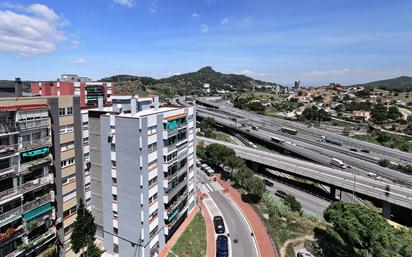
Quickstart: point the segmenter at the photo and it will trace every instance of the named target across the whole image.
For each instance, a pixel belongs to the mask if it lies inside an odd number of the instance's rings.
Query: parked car
[[[227,236],[223,235],[219,235],[216,240],[216,257],[228,257],[229,255],[228,240]]]
[[[225,232],[225,227],[223,219],[221,216],[215,216],[213,220],[215,231],[216,234],[224,234]]]
[[[273,187],[274,183],[266,179],[263,179],[264,183],[268,186]]]
[[[288,194],[280,190],[277,190],[275,193],[275,195],[281,198],[285,198],[287,195]]]
[[[300,250],[297,254],[297,257],[312,257],[312,255],[310,253],[303,249],[304,250]]]

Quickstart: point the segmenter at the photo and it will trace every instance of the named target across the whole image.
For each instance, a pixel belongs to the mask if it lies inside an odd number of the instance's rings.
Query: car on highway
[[[358,152],[358,149],[354,148],[350,148],[349,150],[354,152]]]
[[[359,151],[366,153],[370,153],[370,151],[366,149],[362,149]]]
[[[309,252],[304,249],[303,249],[299,251],[298,250],[297,257],[312,257],[312,256]]]
[[[259,130],[257,126],[253,125],[252,126],[251,125],[252,129],[258,131]]]
[[[280,190],[277,190],[275,193],[275,195],[281,198],[285,198],[287,195],[288,194]]]
[[[224,222],[222,216],[215,216],[213,219],[213,221],[216,235],[217,234],[224,234],[225,232],[225,227]]]
[[[274,183],[266,179],[263,179],[264,183],[268,186],[273,187],[274,185]]]
[[[227,236],[223,235],[219,235],[216,240],[216,257],[228,257],[229,255],[228,239]]]

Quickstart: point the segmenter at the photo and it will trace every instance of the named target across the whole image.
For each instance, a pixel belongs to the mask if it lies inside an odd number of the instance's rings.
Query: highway
[[[258,131],[253,130],[247,125],[241,126],[239,119],[235,122],[228,118],[226,114],[220,113],[216,111],[212,111],[198,106],[197,109],[199,117],[212,117],[220,124],[229,127],[235,128],[236,130],[272,144],[298,154],[312,160],[329,166],[331,158],[338,158],[351,167],[348,172],[363,176],[367,176],[370,171],[390,180],[408,185],[412,185],[412,176],[387,168],[382,167],[375,163],[380,159],[387,158],[375,153],[375,156],[359,152],[354,152],[347,149],[324,142],[320,142],[319,138],[314,138],[310,139],[300,136],[300,132],[296,135],[292,135],[279,131],[278,127],[263,125],[259,127]],[[287,142],[284,144],[277,144],[271,141],[272,135]]]
[[[298,159],[254,149],[202,137],[197,137],[198,142],[202,141],[206,144],[216,143],[224,145],[234,150],[238,156],[244,159],[277,169],[279,169],[291,174],[299,176],[331,186],[349,192],[353,192],[407,208],[412,210],[412,189],[399,186],[399,185],[382,181],[378,181],[367,177],[353,175],[338,168],[333,168]],[[389,185],[389,191],[386,190]]]
[[[197,102],[205,103],[220,109],[219,111],[238,118],[240,120],[245,119],[245,121],[263,125],[264,124],[277,130],[281,127],[287,127],[295,129],[298,131],[297,139],[305,139],[317,142],[322,135],[329,136],[343,141],[345,147],[341,147],[333,145],[329,145],[328,147],[334,149],[339,152],[345,151],[345,153],[354,156],[361,155],[361,153],[351,152],[350,148],[370,150],[370,155],[375,155],[379,159],[385,158],[389,160],[403,165],[412,163],[412,154],[370,143],[347,137],[313,127],[308,127],[307,125],[292,121],[266,116],[253,113],[235,108],[225,102],[217,103],[211,102],[204,98],[198,98]],[[197,111],[202,111],[200,107]]]
[[[326,208],[330,205],[330,201],[320,198],[316,196],[300,190],[281,183],[273,180],[269,180],[274,183],[273,187],[269,186],[266,187],[267,191],[270,193],[273,198],[277,200],[281,200],[281,198],[275,195],[276,191],[280,190],[286,193],[294,196],[301,204],[304,211],[305,212],[316,216],[323,217],[323,213]],[[258,176],[261,178],[266,178],[262,176]]]
[[[230,241],[229,256],[238,257],[258,257],[256,244],[253,237],[251,235],[251,231],[245,219],[236,204],[227,196],[223,195],[220,187],[217,182],[210,181],[203,171],[198,170],[198,178],[206,192],[217,207],[220,214],[223,218],[228,233],[229,233],[228,237]],[[216,216],[216,212],[211,214]]]

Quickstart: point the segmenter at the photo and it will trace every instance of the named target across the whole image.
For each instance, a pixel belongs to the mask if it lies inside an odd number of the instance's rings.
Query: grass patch
[[[204,218],[200,212],[198,212],[192,221],[186,229],[173,247],[172,252],[180,257],[204,257],[206,254],[207,243],[206,234],[206,227]],[[174,255],[169,253],[167,257],[174,257]]]
[[[364,141],[384,146],[395,149],[398,149],[402,151],[412,153],[412,142],[411,142],[407,140],[411,140],[408,138],[387,133],[391,137],[389,141],[380,143],[381,142],[378,142],[376,133],[371,133],[373,134],[359,135],[354,135],[353,138]]]
[[[213,139],[230,143],[232,143],[236,144],[236,141],[232,139],[233,138],[229,135],[223,132],[219,131],[213,131]]]

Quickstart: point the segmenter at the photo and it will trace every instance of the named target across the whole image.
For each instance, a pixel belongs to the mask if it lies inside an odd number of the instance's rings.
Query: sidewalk
[[[266,231],[265,227],[260,218],[254,210],[250,205],[242,201],[241,196],[238,191],[234,188],[226,181],[221,180],[220,176],[217,176],[217,180],[228,193],[235,202],[241,209],[244,214],[247,218],[251,226],[256,239],[261,257],[277,257],[270,238]]]
[[[194,209],[180,226],[171,238],[166,244],[163,249],[158,256],[159,257],[165,257],[167,256],[169,252],[180,237],[183,232],[184,232],[186,228],[191,222],[198,212],[199,211],[199,207],[195,205]]]
[[[167,257],[168,253],[173,247],[187,227],[192,221],[200,209],[205,220],[206,226],[207,240],[207,244],[206,257],[215,257],[215,240],[213,222],[206,208],[201,199],[201,193],[197,192],[197,204],[192,212],[180,226],[173,236],[167,243],[163,249],[157,257]],[[202,197],[208,197],[206,195]],[[200,203],[200,208],[198,207]]]

